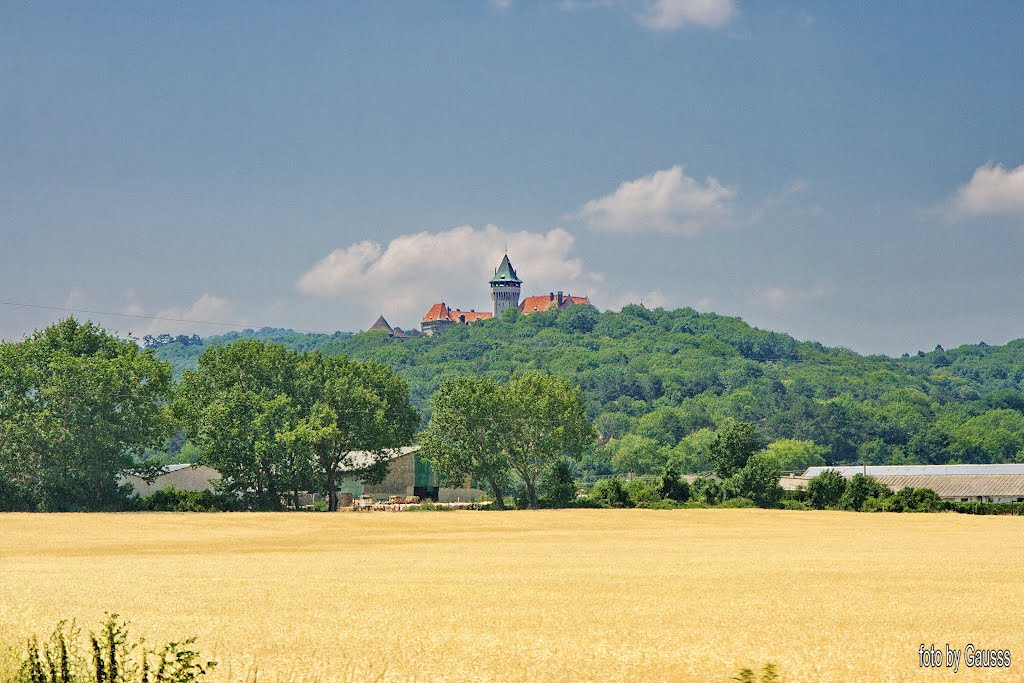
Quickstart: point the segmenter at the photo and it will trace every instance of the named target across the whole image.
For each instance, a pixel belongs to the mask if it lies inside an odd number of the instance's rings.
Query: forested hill
[[[738,319],[684,309],[669,311],[630,306],[619,312],[600,312],[589,306],[574,306],[564,311],[523,315],[511,310],[501,318],[452,328],[442,336],[394,340],[382,333],[309,334],[271,328],[205,339],[181,338],[157,346],[157,354],[181,369],[193,367],[205,346],[253,337],[303,350],[313,349],[391,364],[410,384],[414,403],[426,415],[430,398],[443,378],[464,374],[487,375],[503,381],[522,369],[542,369],[566,377],[583,388],[588,411],[603,439],[584,467],[594,472],[616,471],[655,472],[669,462],[693,471],[700,470],[712,430],[731,420],[754,422],[764,443],[794,439],[804,443],[783,442],[797,465],[812,461],[890,463],[1003,462],[1024,460],[1024,339],[1001,346],[976,345],[900,358],[868,356],[753,328]]]

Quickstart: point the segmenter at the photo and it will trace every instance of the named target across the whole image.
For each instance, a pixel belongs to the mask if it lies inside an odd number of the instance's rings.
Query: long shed
[[[895,492],[905,487],[933,489],[943,500],[960,501],[1010,502],[1024,502],[1024,464],[958,464],[952,465],[860,466],[828,466],[808,468],[800,477],[784,477],[779,483],[788,490],[807,485],[812,478],[827,470],[837,471],[845,478],[850,478],[858,474],[867,474]]]

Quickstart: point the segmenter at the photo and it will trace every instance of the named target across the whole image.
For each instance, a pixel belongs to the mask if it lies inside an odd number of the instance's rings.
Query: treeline
[[[549,372],[582,389],[586,413],[598,431],[601,444],[583,457],[580,475],[593,477],[628,473],[656,475],[669,465],[686,473],[707,472],[708,446],[717,430],[734,421],[754,423],[764,443],[787,442],[777,448],[792,456],[791,468],[817,464],[922,464],[1019,462],[1024,451],[1024,339],[1001,346],[976,345],[897,358],[867,356],[750,327],[738,319],[684,309],[669,311],[628,306],[620,312],[600,312],[589,306],[574,306],[564,310],[523,315],[509,310],[501,318],[452,328],[442,336],[397,340],[380,333],[312,335],[283,330],[248,331],[243,335],[389,365],[409,383],[411,400],[427,420],[431,399],[445,380],[460,376],[485,377],[503,383],[525,368]],[[230,340],[214,337],[197,346],[164,345],[156,353],[173,361],[178,371],[193,366],[203,349]]]
[[[121,340],[93,324],[67,319],[17,343],[0,343],[0,510],[69,511],[73,510],[166,509],[298,509],[300,491],[323,492],[331,512],[339,507],[338,489],[343,477],[378,484],[388,472],[388,453],[413,442],[422,418],[410,401],[408,384],[388,367],[371,360],[360,361],[246,339],[205,347],[195,367],[173,382],[171,366],[132,341]],[[581,392],[563,379],[545,373],[525,372],[503,385],[467,377],[451,386],[474,388],[468,399],[445,403],[442,391],[435,402],[439,408],[423,440],[442,473],[459,486],[467,476],[484,479],[502,508],[507,490],[522,481],[535,508],[538,504],[536,484],[553,463],[577,462],[597,437],[583,407]],[[188,445],[197,462],[213,467],[221,474],[218,493],[159,492],[143,501],[130,501],[123,474],[156,475],[163,459],[155,456],[174,441]],[[483,451],[471,450],[480,424],[490,431]]]
[[[132,341],[123,341],[92,324],[66,319],[18,343],[0,343],[0,509],[53,511],[131,509],[122,475],[129,472],[156,474],[147,455],[168,444],[168,436],[184,430],[200,461],[220,471],[222,492],[249,509],[280,509],[287,494],[297,501],[298,491],[319,490],[329,497],[332,509],[337,509],[337,479],[340,472],[366,481],[379,480],[386,472],[386,462],[374,457],[351,460],[357,452],[376,454],[411,443],[421,417],[410,403],[407,383],[379,363],[290,350],[251,339],[205,349],[195,370],[185,372],[178,383],[172,381],[172,367]]]

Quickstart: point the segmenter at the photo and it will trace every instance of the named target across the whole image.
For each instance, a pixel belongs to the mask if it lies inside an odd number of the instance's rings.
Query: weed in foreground
[[[60,622],[46,642],[35,637],[29,638],[26,654],[14,679],[17,683],[202,683],[208,672],[217,665],[212,661],[203,662],[198,652],[193,648],[194,638],[178,642],[170,642],[159,648],[148,648],[143,638],[132,642],[127,631],[127,624],[119,621],[116,613],[107,617],[99,633],[91,633],[89,639],[91,657],[83,656],[80,631],[74,623]]]

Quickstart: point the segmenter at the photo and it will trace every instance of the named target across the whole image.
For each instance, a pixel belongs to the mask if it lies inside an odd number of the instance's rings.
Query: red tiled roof
[[[519,310],[524,313],[529,313],[541,311],[545,311],[558,306],[557,301],[558,295],[554,293],[550,293],[547,295],[531,296],[524,298],[519,307]],[[563,294],[561,307],[577,304],[590,304],[589,297],[578,297],[567,294]]]
[[[474,322],[483,319],[489,319],[493,317],[493,312],[464,311],[449,309],[449,313],[452,319],[458,322],[462,321],[463,315],[466,323]]]
[[[421,322],[430,322],[439,320],[444,321],[452,321],[450,313],[450,309],[446,306],[444,302],[433,304],[423,318]]]
[[[548,295],[542,295],[538,296],[530,296],[523,299],[519,306],[520,311],[524,313],[530,313],[540,311],[545,311],[555,304],[555,300]]]

